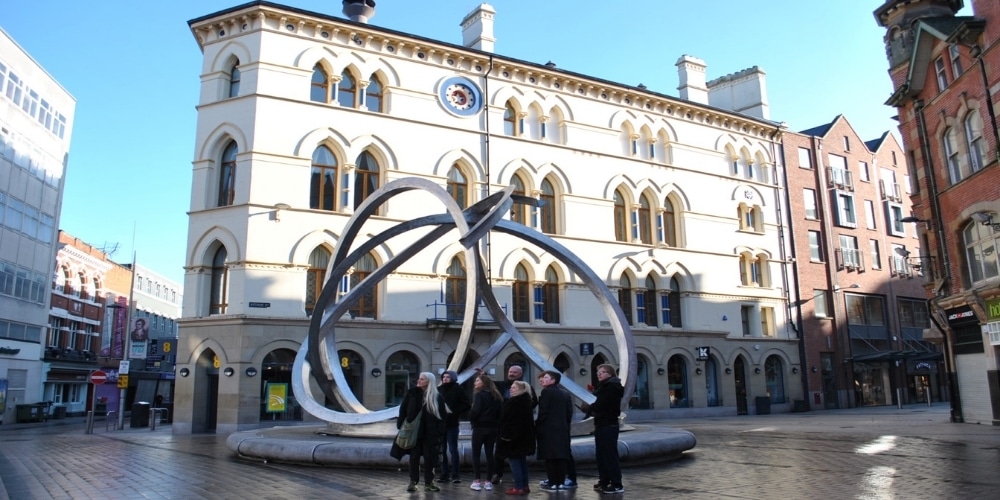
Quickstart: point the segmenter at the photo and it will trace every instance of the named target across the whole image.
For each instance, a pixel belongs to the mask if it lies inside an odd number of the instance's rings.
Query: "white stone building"
[[[177,364],[175,432],[235,431],[273,420],[304,418],[293,403],[282,412],[268,412],[264,399],[269,383],[289,383],[293,357],[307,336],[309,317],[339,235],[357,205],[376,188],[396,179],[414,176],[436,181],[465,207],[513,183],[515,191],[547,202],[540,208],[516,206],[510,216],[553,237],[581,257],[616,292],[632,324],[640,365],[632,407],[651,416],[753,413],[755,398],[766,397],[775,411],[788,411],[801,394],[798,339],[788,326],[788,286],[779,159],[782,125],[769,120],[763,71],[753,68],[707,83],[705,63],[687,55],[678,60],[680,98],[493,54],[493,8],[484,3],[463,21],[463,47],[333,16],[258,1],[194,19],[188,23],[204,55],[194,156],[184,303]],[[454,317],[463,300],[464,252],[451,233],[396,270],[338,324],[338,347],[349,385],[370,410],[392,405],[419,372],[445,369],[460,336]],[[490,240],[486,269],[495,294],[538,351],[577,382],[587,385],[600,362],[618,363],[612,332],[588,290],[555,258],[514,238],[498,235]],[[373,234],[414,217],[444,211],[425,193],[394,197],[361,234]],[[381,246],[356,264],[346,289],[417,238],[407,234]],[[496,324],[485,320],[475,330],[470,357],[476,359],[500,333]],[[524,358],[511,344],[488,367],[498,377]]]
[[[11,423],[17,420],[17,406],[42,401],[43,372],[42,353],[49,318],[50,290],[57,247],[57,231],[76,100],[4,31],[0,28],[0,423]]]

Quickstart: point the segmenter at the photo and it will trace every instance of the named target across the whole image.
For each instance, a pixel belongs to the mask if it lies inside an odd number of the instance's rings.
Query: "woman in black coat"
[[[419,470],[420,458],[424,457],[424,482],[426,491],[441,491],[433,482],[433,471],[437,464],[442,439],[445,434],[445,417],[447,413],[446,405],[438,393],[434,373],[424,372],[419,375],[416,387],[410,388],[399,408],[399,415],[397,419],[397,429],[401,427],[404,421],[413,422],[422,411],[423,413],[421,424],[417,432],[417,444],[410,450],[403,450],[394,442],[389,455],[399,460],[405,455],[410,454],[409,466],[410,482],[407,488],[409,492],[415,491],[419,482]]]
[[[489,490],[493,489],[492,477],[495,471],[495,464],[494,453],[503,399],[490,377],[484,373],[479,373],[476,378],[474,384],[475,393],[469,418],[472,429],[472,449],[474,480],[470,488],[477,491],[484,489]],[[486,480],[484,484],[481,480],[481,450],[485,450],[486,462]]]
[[[535,436],[533,416],[533,404],[530,394],[530,387],[525,381],[514,381],[510,389],[511,397],[504,402],[501,413],[496,454],[506,456],[510,463],[515,485],[504,492],[509,495],[525,495],[530,493],[527,462],[526,457],[535,453]]]

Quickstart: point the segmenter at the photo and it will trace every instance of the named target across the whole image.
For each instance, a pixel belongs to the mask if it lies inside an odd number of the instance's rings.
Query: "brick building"
[[[962,0],[889,0],[874,12],[878,24],[886,28],[885,44],[894,91],[887,104],[897,107],[903,146],[913,168],[912,221],[919,227],[921,254],[933,269],[933,279],[925,286],[935,328],[927,334],[943,337],[952,395],[953,421],[1000,424],[1000,379],[997,372],[1000,353],[1000,268],[997,255],[1000,248],[1000,173],[998,166],[998,127],[996,103],[1000,85],[1000,3],[993,0],[972,1],[973,16],[955,16],[965,6]]]

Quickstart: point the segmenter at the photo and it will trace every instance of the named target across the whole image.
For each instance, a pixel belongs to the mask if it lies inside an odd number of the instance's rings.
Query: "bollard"
[[[108,428],[112,422],[115,422],[115,427],[118,431],[117,422],[111,418],[116,415],[117,415],[117,411],[113,410],[110,410],[106,412],[106,427],[105,429],[107,433],[108,429]]]
[[[94,411],[88,411],[86,417],[86,424],[85,434],[93,434],[94,415]]]
[[[929,387],[925,387],[926,398],[927,406],[930,407],[932,406],[931,392],[931,388]]]
[[[150,429],[151,431],[155,431],[156,427],[156,417],[157,413],[156,411],[151,409],[150,414]]]
[[[898,409],[903,409],[902,390],[901,388],[897,388],[896,390],[897,402]]]

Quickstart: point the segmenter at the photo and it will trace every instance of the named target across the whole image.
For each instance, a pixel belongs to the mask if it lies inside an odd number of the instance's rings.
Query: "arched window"
[[[540,200],[543,204],[540,208],[540,228],[543,233],[552,234],[556,234],[556,218],[557,216],[555,191],[552,184],[548,179],[544,179],[541,184],[541,191]]]
[[[512,104],[508,102],[505,107],[504,118],[504,134],[508,136],[518,136],[517,116],[517,113]]]
[[[237,97],[239,94],[240,83],[241,77],[241,73],[238,67],[240,61],[236,59],[233,64],[230,73],[228,95],[229,98]]]
[[[944,140],[943,144],[946,157],[946,162],[951,183],[954,184],[962,180],[964,177],[961,166],[958,146],[957,131],[952,127],[946,130],[944,134]]]
[[[657,307],[657,291],[654,276],[649,274],[645,279],[645,290],[637,295],[637,319],[639,323],[643,323],[649,326],[656,327],[658,318]]]
[[[318,63],[313,69],[313,72],[311,80],[310,101],[324,103],[330,102],[330,91],[329,78],[326,72]]]
[[[546,269],[545,276],[545,284],[541,287],[543,304],[538,308],[541,313],[537,318],[544,322],[549,323],[559,323],[560,319],[559,311],[560,307],[559,296],[559,288],[558,275],[554,267],[550,266]]]
[[[377,314],[378,285],[370,289],[357,300],[349,309],[352,318],[362,317],[375,319]],[[350,286],[352,290],[355,287],[368,276],[377,269],[377,264],[373,255],[369,253],[360,258],[353,266],[353,271],[350,275]]]
[[[645,244],[653,244],[652,237],[653,232],[651,210],[651,205],[647,195],[643,194],[640,198],[638,213],[639,237],[641,242]]]
[[[745,252],[740,254],[739,260],[740,268],[741,284],[744,286],[751,286],[755,283],[754,280],[755,271],[753,268],[755,261],[754,257],[749,252]]]
[[[974,110],[968,113],[964,121],[964,125],[972,173],[983,169],[984,163],[985,151],[986,145],[982,135],[982,122],[977,110]]]
[[[463,210],[468,206],[468,182],[465,176],[461,170],[457,165],[453,165],[449,171],[447,183],[447,191]]]
[[[220,163],[218,191],[218,206],[228,206],[234,203],[235,192],[236,160],[238,151],[237,146],[235,141],[230,141],[222,155]]]
[[[669,359],[667,368],[668,386],[668,392],[671,408],[685,408],[690,407],[686,362],[682,356],[678,355],[674,355]]]
[[[618,296],[620,308],[621,308],[629,325],[633,325],[632,314],[632,293],[633,293],[631,281],[627,274],[622,274],[619,281],[619,287]]]
[[[310,208],[331,211],[336,210],[337,190],[337,161],[330,149],[325,146],[320,146],[313,152],[310,183]]]
[[[87,281],[85,273],[79,272],[78,275],[79,285],[75,291],[74,295],[84,300],[88,299],[87,286]]]
[[[448,275],[446,279],[445,294],[444,301],[446,305],[447,315],[447,319],[452,320],[459,320],[463,319],[465,311],[465,302],[467,281],[466,280],[466,271],[462,260],[457,256],[452,259],[448,268]]]
[[[629,224],[628,211],[624,197],[620,190],[616,190],[614,194],[614,228],[616,241],[629,241],[628,234],[628,228]]]
[[[228,256],[225,247],[220,246],[213,256],[209,300],[209,314],[226,314],[227,307],[228,287],[228,269],[227,260]]]
[[[765,287],[770,286],[768,268],[768,257],[763,253],[757,255],[753,260],[751,268],[753,280],[756,286]]]
[[[343,349],[338,351],[339,363],[348,386],[353,394],[363,403],[363,381],[367,377],[366,373],[364,360],[359,353],[352,350]]]
[[[513,203],[511,211],[511,220],[523,225],[527,225],[527,206],[519,203]],[[512,194],[515,195],[526,196],[525,184],[519,174],[512,177],[511,183],[514,187]]]
[[[970,284],[998,276],[998,268],[997,253],[1000,248],[997,241],[1000,234],[989,226],[970,221],[963,231],[963,241],[966,253],[966,262]],[[996,214],[992,215],[996,220]]]
[[[356,163],[354,190],[354,208],[357,209],[366,198],[379,188],[379,181],[380,169],[376,160],[369,152],[365,151],[358,156]]]
[[[740,229],[743,231],[758,232],[762,232],[762,226],[760,218],[761,214],[761,208],[757,205],[750,206],[744,203],[740,203],[738,210],[738,214],[740,221]]]
[[[663,222],[664,242],[667,246],[678,247],[678,242],[676,214],[673,204],[669,198],[664,200]]]
[[[352,108],[356,107],[357,90],[356,87],[355,80],[349,71],[345,70],[341,75],[341,80],[338,84],[337,89],[337,100],[340,105],[344,107],[348,107]]]
[[[366,97],[365,102],[366,106],[369,111],[381,113],[383,110],[383,87],[377,75],[374,74],[370,77],[368,86],[366,88]]]
[[[385,400],[387,406],[397,406],[401,404],[409,388],[415,385],[421,369],[418,357],[407,351],[397,351],[389,357],[384,368],[385,376]]]
[[[669,324],[670,326],[679,328],[682,327],[682,319],[680,297],[680,289],[679,282],[676,277],[672,277],[670,281],[670,288],[669,293],[664,296],[663,306],[664,310],[664,324]]]
[[[771,355],[766,359],[764,368],[765,374],[767,393],[772,403],[785,403],[784,378],[784,364],[780,357],[776,355]]]
[[[309,257],[309,267],[306,278],[307,278],[305,300],[305,310],[307,315],[312,315],[325,282],[325,277],[331,255],[330,251],[321,246],[313,250]]]
[[[527,271],[523,264],[518,264],[515,269],[514,276],[514,281],[512,287],[513,317],[513,321],[525,323],[530,321],[529,296],[529,279]]]

